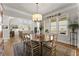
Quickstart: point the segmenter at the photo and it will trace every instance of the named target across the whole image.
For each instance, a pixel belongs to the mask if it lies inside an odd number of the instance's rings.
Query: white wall
[[[78,13],[77,15],[78,11],[78,5],[76,5],[69,7],[55,12],[52,14],[55,14],[60,13],[68,16],[68,21],[69,23],[74,21],[78,21]],[[65,43],[66,43],[70,44],[70,35],[69,34],[67,35],[59,35],[59,37],[58,41]],[[79,33],[78,35],[78,42],[79,42]],[[48,24],[46,23],[46,25],[50,25]],[[78,43],[78,47],[79,47],[79,43]],[[48,20],[48,19],[47,18],[47,20]],[[49,29],[50,29],[50,28],[49,27]],[[69,31],[68,30],[68,32],[69,32]]]
[[[69,15],[68,16],[69,18],[68,17],[69,24],[71,22],[78,21],[78,13],[77,15],[78,10],[77,7],[74,7],[62,13]],[[66,43],[70,44],[70,34],[69,32],[68,36],[63,36],[65,35],[61,36],[61,41],[59,37],[59,39],[62,43],[62,40],[65,44]]]
[[[9,17],[8,16],[4,16],[3,19],[3,25],[6,26],[7,24],[8,28],[9,29],[3,29],[3,37],[5,43],[9,38],[10,40],[10,36],[9,32],[10,34],[9,25]]]
[[[75,7],[71,8],[69,10],[63,12],[64,14],[67,14],[69,18],[68,18],[68,21],[70,23],[71,22],[77,21],[78,22],[78,14],[77,13],[78,13],[78,8],[77,8],[77,5]],[[69,35],[70,33],[67,36],[64,36],[64,35],[63,36],[61,34],[59,38],[59,41],[70,44],[70,35]],[[77,45],[79,47],[79,44]],[[79,38],[78,41],[79,41]],[[79,36],[79,35],[78,35]],[[78,42],[79,43],[79,42]]]
[[[79,47],[79,28],[78,30],[78,49]],[[79,12],[76,12],[78,13],[78,25],[79,23]],[[79,11],[79,4],[77,4],[78,6],[78,11]]]

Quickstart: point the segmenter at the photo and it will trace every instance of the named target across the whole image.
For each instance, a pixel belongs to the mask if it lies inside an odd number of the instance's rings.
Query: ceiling
[[[23,17],[21,16],[26,17],[28,14],[29,19],[31,17],[33,13],[36,13],[36,4],[34,3],[7,3],[3,4],[5,9],[5,13],[12,16],[18,16],[19,14],[19,17]],[[38,12],[43,15],[45,15],[57,10],[62,9],[68,7],[72,5],[74,5],[74,3],[39,3],[39,8]],[[15,13],[16,13],[16,14],[15,15]]]

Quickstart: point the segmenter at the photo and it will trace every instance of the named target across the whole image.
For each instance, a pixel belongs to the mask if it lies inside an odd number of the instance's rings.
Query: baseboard
[[[66,43],[58,41],[56,42],[59,43],[66,46],[66,47],[77,48],[79,49],[79,47],[77,46],[76,46]]]

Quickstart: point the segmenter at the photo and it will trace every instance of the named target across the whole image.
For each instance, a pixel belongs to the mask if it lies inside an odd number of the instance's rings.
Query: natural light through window
[[[68,25],[68,21],[66,20],[62,20],[64,21],[59,21],[59,33],[62,34],[66,34],[68,29],[67,27]],[[52,33],[56,33],[56,22],[51,22],[51,31]]]

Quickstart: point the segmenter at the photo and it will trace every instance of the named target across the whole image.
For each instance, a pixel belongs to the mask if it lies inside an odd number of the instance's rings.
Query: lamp
[[[38,13],[38,3],[36,3],[37,9],[37,13],[33,14],[32,16],[32,20],[36,22],[42,21],[42,15]]]

